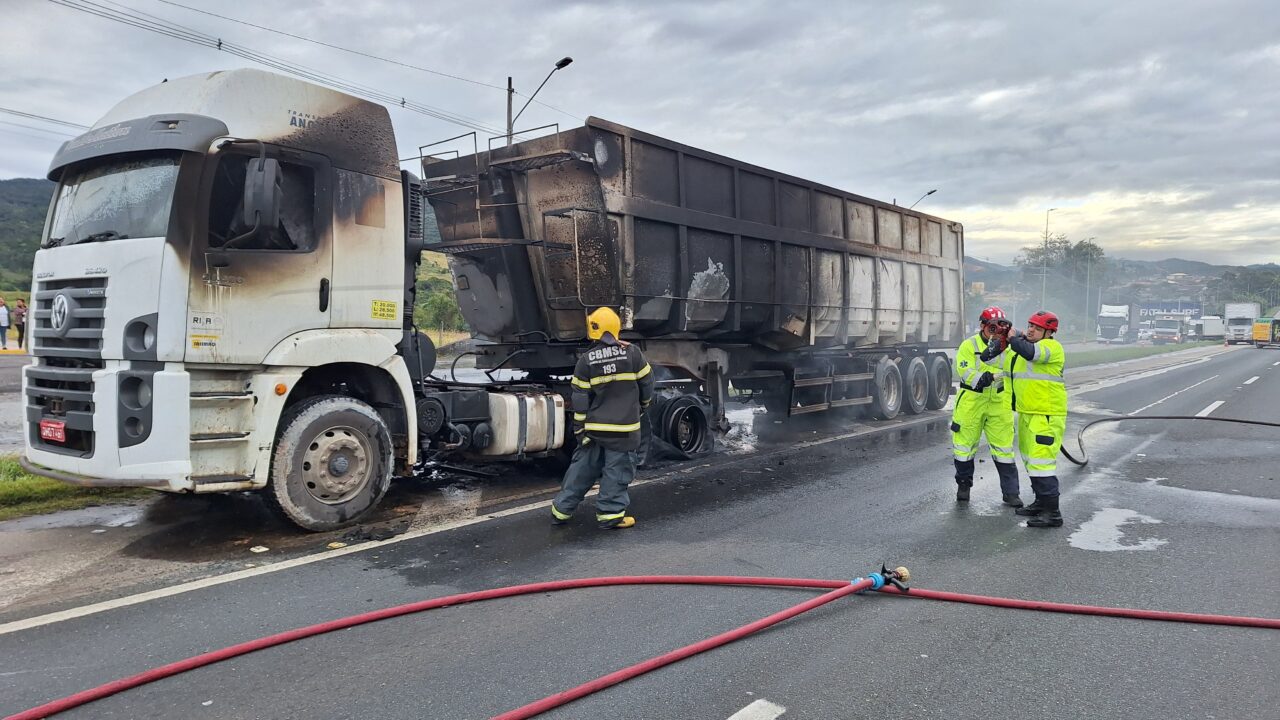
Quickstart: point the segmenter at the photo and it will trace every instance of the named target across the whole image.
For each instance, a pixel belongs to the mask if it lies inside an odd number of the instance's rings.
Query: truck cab
[[[57,184],[33,270],[31,363],[23,372],[27,432],[23,466],[33,472],[84,485],[143,486],[177,493],[269,489],[269,500],[297,523],[313,530],[339,526],[367,511],[385,492],[393,470],[412,467],[418,449],[414,384],[401,350],[407,336],[405,311],[406,237],[406,196],[388,113],[383,107],[303,82],[247,68],[166,81],[121,101],[87,133],[64,144],[47,173]]]
[[[1173,314],[1171,315],[1163,315],[1155,319],[1154,323],[1152,339],[1153,344],[1166,344],[1173,343],[1180,344],[1186,342],[1189,334],[1189,326],[1186,316]]]

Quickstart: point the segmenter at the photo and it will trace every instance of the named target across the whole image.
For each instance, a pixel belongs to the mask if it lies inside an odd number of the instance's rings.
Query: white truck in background
[[[1242,303],[1226,303],[1224,314],[1226,324],[1225,335],[1228,344],[1245,343],[1252,343],[1252,329],[1253,321],[1261,315],[1261,308],[1258,302],[1244,302]]]
[[[1112,305],[1102,304],[1097,319],[1096,341],[1100,343],[1132,343],[1137,341],[1137,320],[1138,314],[1137,307],[1132,305]]]
[[[1222,317],[1216,316],[1203,316],[1200,320],[1201,324],[1199,340],[1222,340],[1225,336],[1226,330],[1226,326]]]

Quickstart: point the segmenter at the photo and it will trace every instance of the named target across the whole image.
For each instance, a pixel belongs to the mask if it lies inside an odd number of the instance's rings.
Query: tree
[[[439,328],[439,338],[438,345],[444,345],[444,330],[462,330],[464,326],[459,306],[454,295],[451,291],[434,290],[430,293],[422,306],[422,315],[424,323],[431,328]]]
[[[1065,234],[1052,234],[1038,245],[1024,247],[1014,262],[1022,271],[1022,283],[1037,304],[1039,300],[1038,290],[1043,286],[1045,290],[1045,305],[1049,308],[1059,308],[1057,312],[1065,326],[1074,328],[1085,336],[1089,336],[1097,313],[1098,290],[1113,283],[1115,273],[1102,248],[1090,239],[1072,243]]]

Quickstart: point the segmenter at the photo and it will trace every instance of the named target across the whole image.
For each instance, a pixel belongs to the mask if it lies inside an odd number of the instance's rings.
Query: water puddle
[[[1133,510],[1107,507],[1095,512],[1092,518],[1084,523],[1068,537],[1068,541],[1071,546],[1079,549],[1103,552],[1128,551],[1143,551],[1154,550],[1168,543],[1167,539],[1149,538],[1140,539],[1135,542],[1125,542],[1125,526],[1141,524],[1161,524],[1160,520],[1140,514]]]

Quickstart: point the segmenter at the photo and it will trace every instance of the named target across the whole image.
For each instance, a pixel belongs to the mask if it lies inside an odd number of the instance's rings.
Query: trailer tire
[[[874,385],[872,395],[872,410],[874,417],[884,420],[892,419],[898,415],[902,407],[903,393],[903,378],[898,366],[888,356],[884,356],[878,362],[874,370]]]
[[[392,475],[393,449],[389,430],[383,418],[369,405],[357,399],[336,395],[324,395],[306,399],[287,409],[281,421],[272,456],[270,479],[263,492],[268,505],[291,522],[309,531],[325,531],[340,528],[357,522],[373,509],[387,492]]]
[[[928,361],[929,396],[926,407],[931,410],[938,410],[944,408],[951,394],[953,381],[951,363],[947,357],[940,355],[931,355]]]
[[[904,375],[904,409],[910,414],[914,415],[919,414],[925,410],[929,400],[930,382],[927,366],[924,358],[916,356],[907,360]]]

